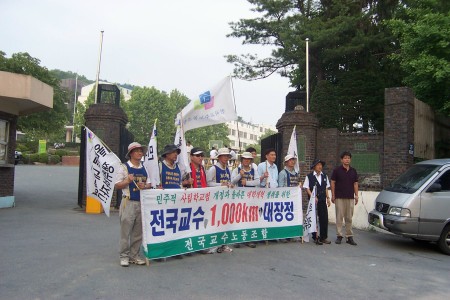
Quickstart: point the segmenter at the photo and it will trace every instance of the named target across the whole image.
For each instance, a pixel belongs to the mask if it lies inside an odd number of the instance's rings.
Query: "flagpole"
[[[237,114],[237,110],[236,103],[235,99],[234,86],[231,74],[230,76],[230,80],[232,89],[233,100],[236,116]],[[237,135],[238,139],[238,146],[240,154],[242,152],[241,147],[240,137],[239,130],[239,120],[236,120]]]
[[[104,31],[102,29],[100,39],[100,44],[99,57],[97,71],[96,77],[96,81],[95,96],[94,103],[98,103],[98,91],[99,77],[100,71],[101,59],[102,51],[103,35]]]
[[[306,38],[306,76],[306,111],[309,112],[309,38]]]

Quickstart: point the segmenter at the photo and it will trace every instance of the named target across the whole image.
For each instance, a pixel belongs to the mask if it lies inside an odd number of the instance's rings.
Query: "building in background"
[[[277,133],[276,127],[271,125],[259,124],[252,124],[248,122],[236,121],[226,122],[228,129],[228,137],[230,141],[229,147],[233,148],[235,150],[242,151],[250,145],[254,144],[258,144],[261,136],[270,131]]]

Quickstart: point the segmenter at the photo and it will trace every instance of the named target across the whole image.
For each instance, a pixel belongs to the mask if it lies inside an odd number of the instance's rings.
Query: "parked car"
[[[22,159],[22,154],[21,152],[16,150],[15,153],[15,165],[17,165]]]
[[[445,254],[450,255],[450,158],[446,159],[439,159],[424,161],[416,164],[403,173],[379,194],[375,201],[375,209],[370,212],[368,216],[368,221],[372,225],[396,234],[411,238],[416,241],[422,241],[437,242],[440,248]]]

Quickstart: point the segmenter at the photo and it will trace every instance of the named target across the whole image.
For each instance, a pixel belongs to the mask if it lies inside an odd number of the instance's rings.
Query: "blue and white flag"
[[[205,91],[199,95],[197,99],[192,100],[181,112],[182,120],[182,127],[185,132],[192,129],[223,123],[230,121],[236,120],[237,116],[232,95],[231,80],[231,76],[227,76],[214,87]]]

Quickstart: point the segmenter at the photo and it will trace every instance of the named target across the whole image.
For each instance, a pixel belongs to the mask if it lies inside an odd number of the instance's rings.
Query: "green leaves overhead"
[[[40,66],[40,60],[32,57],[27,53],[19,53],[13,54],[11,58],[6,58],[5,53],[0,51],[0,70],[3,71],[27,75],[30,75],[52,87],[54,92],[53,101],[53,108],[47,111],[19,117],[18,122],[18,130],[26,132],[29,139],[42,138],[59,140],[63,139],[65,134],[64,125],[68,122],[69,112],[65,104],[72,95],[66,90],[60,87],[59,81],[47,68]]]
[[[315,1],[311,0],[297,1],[249,0],[258,16],[252,19],[245,19],[229,24],[232,32],[227,36],[241,39],[244,45],[268,46],[270,55],[261,58],[253,54],[233,54],[226,56],[228,62],[234,64],[234,72],[237,77],[247,80],[254,80],[264,78],[276,73],[289,78],[292,87],[301,90],[306,89],[306,38],[309,38],[309,81],[312,111],[317,113],[323,127],[337,127],[344,131],[375,131],[383,129],[384,88],[407,84],[414,88],[420,99],[427,102],[431,91],[439,90],[436,108],[443,106],[442,99],[448,99],[448,66],[449,62],[448,45],[448,6],[441,0],[415,1],[337,0]],[[420,5],[430,8],[430,3],[434,3],[442,12],[441,16],[428,15],[423,12],[414,16],[405,12],[409,10],[411,5]],[[427,44],[423,38],[418,40],[419,45],[415,45],[413,38],[423,36],[410,28],[408,43],[403,31],[420,19],[419,14],[424,21],[417,23],[415,30],[421,29],[432,42]],[[425,56],[422,47],[432,47],[436,53],[433,57]],[[387,22],[394,18],[399,18],[394,27]],[[435,24],[431,31],[427,28],[430,24]],[[430,84],[433,80],[442,86]],[[404,40],[398,40],[397,36],[404,36]],[[439,11],[436,7],[429,11]]]

